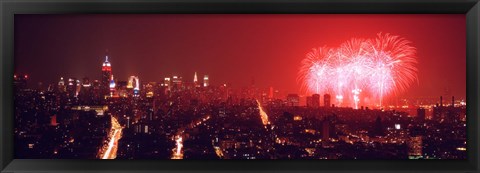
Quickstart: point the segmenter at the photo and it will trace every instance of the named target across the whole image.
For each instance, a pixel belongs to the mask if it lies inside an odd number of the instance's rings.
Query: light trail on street
[[[261,120],[262,120],[262,124],[265,126],[271,123],[269,121],[268,119],[268,116],[264,110],[263,109],[259,101],[258,102],[258,98],[256,101],[258,106],[259,111]]]
[[[111,116],[111,128],[109,136],[109,140],[108,145],[104,146],[102,149],[102,154],[100,154],[102,160],[103,159],[115,159],[117,155],[118,145],[118,141],[122,136],[122,128],[117,119],[113,116]]]
[[[185,140],[183,136],[186,129],[191,129],[196,127],[200,125],[205,122],[211,118],[210,115],[208,115],[204,117],[187,125],[186,127],[182,128],[180,128],[174,138],[176,145],[174,149],[172,149],[172,155],[171,159],[183,159],[183,141]]]

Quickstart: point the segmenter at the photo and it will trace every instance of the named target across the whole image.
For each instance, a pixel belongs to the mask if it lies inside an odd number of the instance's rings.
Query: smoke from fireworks
[[[312,49],[301,63],[301,67],[299,73],[299,79],[302,83],[302,89],[307,92],[312,93],[326,93],[333,94],[337,100],[337,104],[341,105],[345,102],[357,109],[360,102],[362,101],[364,105],[372,105],[381,106],[384,98],[389,95],[404,92],[411,84],[417,80],[417,64],[416,49],[410,45],[411,42],[398,36],[379,33],[375,39],[352,39],[342,44],[336,48],[322,47]]]

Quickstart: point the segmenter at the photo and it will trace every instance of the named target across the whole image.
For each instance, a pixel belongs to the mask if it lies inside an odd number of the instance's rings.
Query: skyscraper
[[[440,107],[443,107],[443,98],[444,97],[440,96]]]
[[[164,84],[163,82],[164,86],[168,89],[166,90],[170,90],[171,84],[171,78],[169,77],[165,77],[164,80]]]
[[[384,129],[381,118],[379,117],[381,116],[378,116],[375,121],[373,132],[372,136],[384,136],[385,134]]]
[[[318,108],[320,105],[320,95],[318,94],[314,94],[311,96],[307,96],[306,99],[307,107]]]
[[[79,92],[80,92],[82,87],[80,86],[82,86],[80,80],[77,79],[76,82],[75,96],[78,96]]]
[[[17,89],[25,89],[27,87],[27,83],[28,75],[14,75],[14,88]]]
[[[113,96],[115,93],[116,86],[113,75],[111,75],[111,77],[109,85],[110,93],[110,97],[114,97]]]
[[[433,107],[432,120],[441,121],[443,121],[445,117],[445,110],[447,109],[444,109],[443,104],[443,98],[444,97],[440,96],[440,104],[437,103],[435,107]]]
[[[81,104],[88,104],[92,103],[93,100],[92,99],[93,96],[92,93],[93,88],[91,83],[89,79],[90,78],[84,77],[81,86],[81,90],[79,92],[78,97]]]
[[[307,96],[306,99],[306,106],[309,107],[313,107],[313,105],[312,101],[313,101],[311,96]]]
[[[455,101],[454,96],[452,96],[452,100],[451,107],[455,107]]]
[[[134,91],[134,96],[137,97],[140,95],[140,84],[138,76],[136,76],[135,80],[136,84],[133,91]]]
[[[112,75],[112,71],[111,64],[108,59],[108,55],[106,56],[105,57],[105,62],[103,62],[102,67],[102,76],[101,85],[101,89],[103,93],[103,95],[107,95],[109,94],[109,90],[110,80]]]
[[[421,121],[425,120],[426,112],[427,111],[423,108],[421,107],[417,109],[417,119],[419,120],[423,120]]]
[[[330,123],[328,119],[324,119],[322,123],[322,142],[326,142],[329,141],[330,135]]]
[[[82,83],[82,87],[86,88],[90,88],[91,86],[91,84],[89,78],[85,77],[84,76]]]
[[[289,106],[299,106],[300,98],[298,94],[288,94],[287,96],[287,100],[286,98],[288,105]]]
[[[195,87],[199,87],[198,82],[197,74],[195,71],[193,82]]]
[[[324,107],[330,107],[330,100],[331,98],[329,94],[325,94],[324,97]]]
[[[313,94],[312,97],[312,105],[314,108],[318,108],[320,105],[320,95],[318,94]]]
[[[76,90],[77,82],[76,78],[69,78],[68,81],[68,86],[67,84],[66,89],[68,93],[69,97],[74,97],[76,93]]]
[[[270,87],[269,89],[269,93],[268,97],[270,101],[273,100],[274,94],[274,92],[273,87]]]
[[[423,147],[422,136],[416,136],[414,137],[410,137],[407,144],[408,144],[408,153],[409,159],[415,159],[422,158],[423,153],[422,149]]]
[[[209,79],[208,75],[205,75],[204,77],[204,81],[203,85],[204,87],[208,87],[209,85]]]
[[[127,87],[127,90],[132,91],[133,88],[133,96],[138,96],[139,94],[139,90],[140,86],[139,77],[137,76],[130,76],[129,79],[126,89]]]
[[[58,88],[59,92],[65,92],[66,90],[65,82],[63,78],[64,77],[61,77],[59,82],[58,83]]]
[[[181,89],[183,85],[183,82],[182,77],[178,76],[173,76],[172,79],[173,88],[176,89]]]

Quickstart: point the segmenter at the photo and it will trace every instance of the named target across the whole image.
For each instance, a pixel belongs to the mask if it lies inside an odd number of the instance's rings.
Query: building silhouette
[[[420,107],[420,108],[417,109],[417,119],[422,121],[425,120],[426,115],[426,111],[425,108]]]
[[[329,94],[325,94],[324,97],[324,107],[330,107],[331,103],[331,96]]]
[[[384,136],[385,134],[385,130],[381,120],[380,116],[378,116],[375,121],[373,132],[372,136]]]
[[[322,142],[324,142],[329,141],[330,135],[330,123],[328,119],[324,119],[324,121],[322,123]]]
[[[14,75],[14,83],[13,81],[14,89],[16,90],[25,89],[27,86],[28,75],[24,74],[26,75]]]
[[[287,100],[288,107],[289,106],[299,106],[300,99],[298,94],[288,94],[287,97],[286,101]]]

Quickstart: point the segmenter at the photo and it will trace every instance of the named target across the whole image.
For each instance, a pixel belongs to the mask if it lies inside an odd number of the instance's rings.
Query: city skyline
[[[20,159],[290,159],[342,159],[346,160],[387,159],[444,159],[467,160],[467,104],[465,100],[465,38],[451,38],[466,31],[452,24],[464,22],[465,17],[460,15],[141,15],[67,15],[63,16],[21,15],[16,22],[14,91],[15,141],[15,158]],[[358,25],[366,28],[352,30],[341,25]],[[447,26],[429,31],[421,27]],[[71,20],[70,24],[62,23],[67,19]]]
[[[210,82],[215,85],[226,83],[238,88],[251,85],[252,81],[261,88],[275,87],[288,93],[301,93],[300,88],[301,84],[296,80],[300,62],[311,49],[327,45],[336,46],[350,37],[369,38],[375,36],[377,32],[388,32],[400,35],[411,41],[417,49],[419,60],[418,84],[414,84],[408,92],[402,93],[399,97],[423,96],[434,97],[448,89],[451,94],[465,99],[465,76],[462,70],[449,70],[450,68],[465,69],[465,38],[458,36],[465,32],[461,24],[466,19],[460,15],[328,15],[294,15],[284,18],[274,15],[257,16],[253,15],[201,15],[197,16],[181,15],[126,16],[102,15],[91,17],[71,15],[63,16],[45,16],[25,15],[16,20],[16,34],[21,33],[16,41],[15,73],[36,74],[30,78],[33,83],[58,81],[58,77],[68,77],[100,79],[100,74],[86,69],[96,67],[107,50],[112,62],[116,64],[117,70],[112,71],[116,78],[125,79],[132,75],[139,76],[144,81],[153,81],[160,82],[164,76],[180,76],[190,81],[194,72],[202,72],[215,79]],[[75,25],[83,26],[84,30],[77,30],[61,23],[68,20]],[[358,29],[349,32],[337,31],[333,28],[347,28],[358,24]],[[48,47],[32,46],[39,40],[46,41]],[[238,42],[237,48],[225,47],[232,44],[227,40]],[[184,29],[197,25],[197,30],[190,32]],[[228,70],[237,64],[247,67]],[[32,51],[19,51],[18,47],[28,48]],[[386,24],[372,26],[368,24],[384,22]],[[280,52],[276,51],[276,44],[283,47]],[[63,65],[45,69],[54,63]],[[214,28],[220,23],[226,29]],[[298,34],[303,30],[311,34]],[[413,23],[417,26],[414,30],[410,27]],[[437,29],[428,32],[429,27]],[[446,61],[435,61],[435,59],[443,59]],[[171,36],[164,36],[169,31]],[[331,24],[328,28],[321,26]],[[440,67],[432,70],[432,66]],[[43,25],[36,25],[40,21]],[[226,34],[231,35],[229,40]],[[30,32],[34,27],[36,31]],[[270,42],[276,39],[276,43]],[[306,42],[301,44],[301,40]]]
[[[43,84],[41,87],[29,85],[31,79],[31,75],[27,74],[14,74],[14,80],[25,81],[24,87],[35,89],[40,91],[45,90],[51,91],[56,90],[61,86],[65,91],[69,85],[74,85],[76,88],[75,98],[79,93],[86,86],[94,88],[95,86],[94,82],[98,82],[97,86],[102,90],[107,90],[103,94],[115,97],[128,97],[124,95],[121,96],[118,90],[123,87],[132,88],[135,95],[139,95],[141,90],[145,95],[147,85],[157,85],[163,87],[171,87],[179,82],[179,86],[205,87],[210,86],[210,80],[208,74],[203,75],[199,81],[196,70],[191,80],[186,77],[175,75],[159,77],[164,80],[156,81],[141,81],[138,76],[131,75],[126,79],[113,78],[114,65],[110,62],[108,52],[103,56],[104,60],[101,64],[102,75],[101,79],[92,79],[88,77],[80,78],[67,78],[62,76],[58,82],[53,82],[47,85]],[[288,97],[292,95],[298,95],[298,106],[308,106],[311,96],[319,94],[323,98],[318,98],[321,105],[325,104],[324,95],[329,95],[329,103],[342,107],[357,109],[365,107],[388,109],[393,109],[405,106],[413,105],[416,103],[423,102],[422,104],[429,105],[434,99],[438,105],[438,97],[442,98],[443,96],[452,97],[451,103],[444,102],[446,105],[451,104],[466,105],[465,98],[456,96],[449,93],[439,93],[435,96],[426,97],[420,96],[407,98],[387,97],[385,105],[369,103],[365,103],[361,101],[355,105],[351,101],[346,104],[340,104],[345,100],[354,99],[347,96],[341,100],[335,97],[334,92],[328,92],[290,93],[283,91],[279,91],[278,88],[272,86],[268,87],[259,87],[254,85],[254,81],[247,86],[237,87],[232,87],[226,83],[220,83],[214,87],[225,87],[229,90],[238,92],[246,89],[249,90],[253,89],[258,94],[268,94],[268,99],[289,99]],[[361,99],[368,99],[368,96],[363,95],[358,98]],[[120,87],[120,83],[125,84]],[[453,100],[454,96],[457,100]]]

